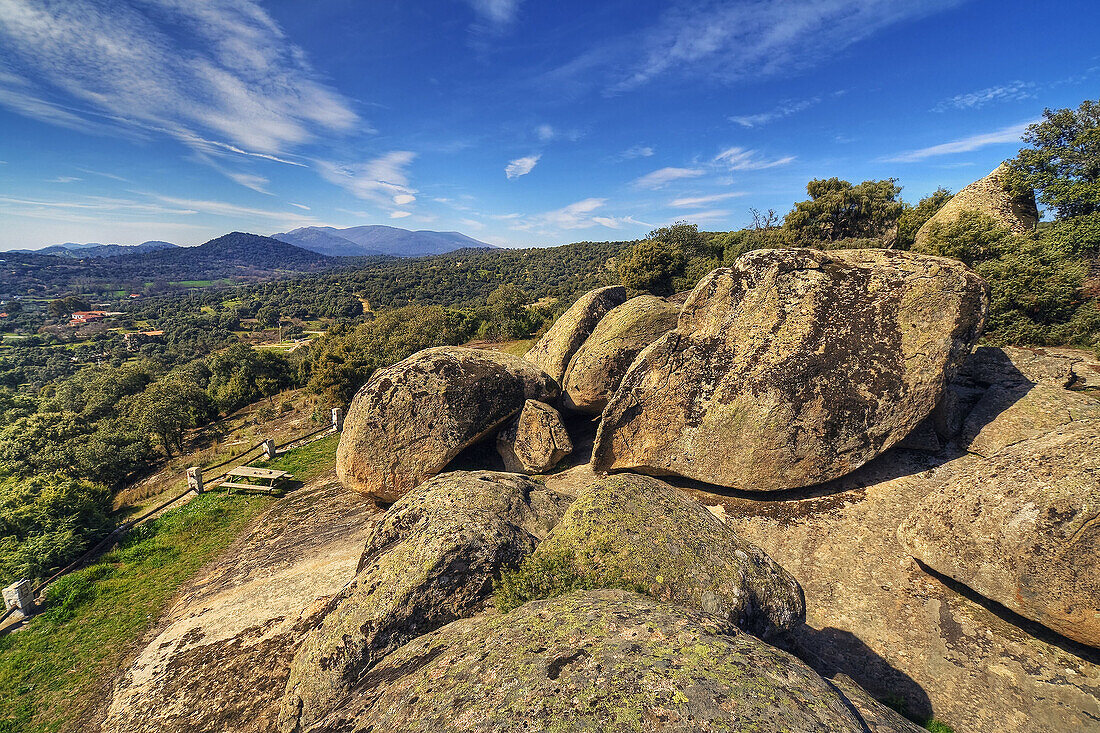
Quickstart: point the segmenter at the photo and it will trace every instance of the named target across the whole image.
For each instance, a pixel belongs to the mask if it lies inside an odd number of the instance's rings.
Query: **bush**
[[[914,252],[952,258],[960,260],[971,266],[983,261],[1000,256],[1003,252],[1012,235],[1008,229],[998,224],[991,216],[975,211],[963,211],[956,219],[946,222],[935,222],[930,226],[927,240],[919,247],[913,247]]]
[[[602,588],[617,588],[642,593],[646,591],[644,587],[628,581],[616,573],[606,573],[602,575],[584,574],[578,571],[573,553],[568,550],[554,553],[533,554],[527,557],[517,568],[503,572],[495,587],[494,602],[498,609],[505,613],[532,600],[556,597],[575,590],[586,590]]]
[[[75,479],[59,474],[34,476],[26,479],[9,478],[0,483],[0,582],[5,584],[19,578],[41,578],[76,558],[108,533],[113,525],[109,517],[110,497],[105,487],[91,482]]]

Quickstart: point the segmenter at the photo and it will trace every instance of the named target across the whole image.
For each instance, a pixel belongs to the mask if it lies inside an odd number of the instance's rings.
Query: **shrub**
[[[503,572],[495,587],[494,602],[498,609],[505,613],[532,600],[556,597],[575,590],[587,590],[601,588],[619,588],[644,594],[646,588],[628,581],[616,573],[593,574],[580,572],[577,567],[574,554],[568,550],[559,552],[531,554],[517,568]]]

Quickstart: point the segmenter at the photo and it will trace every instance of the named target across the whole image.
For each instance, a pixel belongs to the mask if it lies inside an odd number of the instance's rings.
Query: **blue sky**
[[[310,0],[0,0],[0,249],[42,246],[63,241],[133,243],[153,238],[193,245],[233,229],[268,234],[308,225],[386,224],[414,229],[457,230],[495,244],[519,246],[641,237],[652,228],[683,218],[711,231],[740,228],[750,219],[749,208],[787,212],[813,177],[898,178],[910,202],[943,185],[955,191],[1014,154],[1022,128],[1043,112],[1100,96],[1100,3],[1068,0],[1049,7],[1013,0],[749,0],[658,2],[647,0]]]

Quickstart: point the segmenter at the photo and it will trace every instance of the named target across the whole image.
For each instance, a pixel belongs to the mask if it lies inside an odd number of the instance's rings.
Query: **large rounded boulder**
[[[551,376],[560,384],[575,352],[588,337],[599,322],[608,312],[626,301],[627,295],[623,286],[609,286],[592,290],[579,297],[525,355],[526,359]]]
[[[986,176],[968,185],[956,194],[927,221],[921,227],[916,234],[913,248],[917,251],[924,251],[935,227],[948,225],[958,219],[963,212],[976,212],[990,217],[998,224],[1017,234],[1023,234],[1034,230],[1039,218],[1034,192],[1030,190],[1020,193],[1011,191],[1006,184],[1010,169],[1007,161]]]
[[[972,455],[947,465],[941,488],[925,497],[898,531],[898,538],[911,555],[927,566],[1020,614],[1080,643],[1100,648],[1100,420],[1082,420],[1051,430],[1048,434],[1005,447],[987,459]]]
[[[312,730],[350,733],[464,731],[495,733],[530,731],[676,732],[734,730],[797,733],[864,733],[868,728],[844,695],[801,661],[737,629],[726,620],[619,590],[597,590],[531,603],[505,614],[489,614],[458,621],[410,642],[380,662],[341,706]]]
[[[979,277],[957,261],[897,251],[780,249],[746,253],[729,268],[714,270],[694,288],[679,316],[678,327],[639,353],[604,412],[592,459],[598,470],[634,469],[654,474],[677,474],[706,482],[755,492],[809,486],[849,473],[905,437],[932,412],[947,383],[981,332],[987,305],[987,287]]]
[[[326,603],[321,624],[305,639],[293,659],[280,711],[279,728],[285,731],[305,730],[334,707],[380,658],[415,637],[480,610],[493,589],[493,580],[503,568],[519,563],[556,524],[570,500],[520,475],[482,471],[442,473],[407,494],[390,508],[368,537],[356,578]]]
[[[676,326],[681,305],[652,295],[643,295],[631,299],[610,311],[597,325],[573,356],[563,382],[564,404],[571,409],[592,414],[600,414],[617,388],[623,376],[639,352]]]
[[[715,614],[759,636],[795,627],[806,619],[803,591],[795,579],[759,548],[743,540],[702,505],[679,490],[653,477],[622,474],[604,478],[582,490],[555,528],[526,561],[519,574],[505,580],[505,589],[513,584],[520,601],[524,592],[538,594],[543,578],[557,576],[583,587],[621,586],[643,592],[656,598]],[[523,588],[532,577],[534,588]]]
[[[377,371],[357,393],[349,409],[337,452],[337,473],[344,485],[381,501],[392,502],[429,477],[441,471],[463,449],[489,435],[522,408],[527,399],[554,400],[559,392],[556,382],[526,359],[500,352],[459,347],[439,347],[422,351],[395,365]]]

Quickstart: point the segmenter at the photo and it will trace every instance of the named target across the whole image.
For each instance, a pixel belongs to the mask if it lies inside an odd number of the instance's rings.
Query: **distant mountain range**
[[[112,257],[133,254],[143,254],[166,249],[179,248],[175,244],[157,240],[151,240],[135,245],[128,245],[89,243],[67,243],[48,246],[37,250],[24,249],[12,250],[14,252],[24,254],[49,255],[78,259]]]
[[[413,231],[382,225],[369,225],[340,229],[332,227],[304,227],[289,232],[272,235],[275,239],[322,254],[335,257],[385,255],[404,257],[413,257],[440,254],[463,248],[489,248],[493,246],[455,231],[441,232],[426,230]]]
[[[356,257],[385,255],[403,257],[414,257],[441,254],[464,248],[489,248],[493,246],[454,231],[442,232],[426,230],[414,231],[382,225],[368,225],[341,229],[332,227],[303,227],[289,232],[272,235],[271,239],[330,257]],[[49,255],[73,259],[104,258],[154,253],[163,250],[185,249],[194,250],[200,248],[182,247],[168,242],[152,240],[135,245],[88,243],[67,243],[48,246],[38,250],[20,249],[10,251],[18,254]]]

